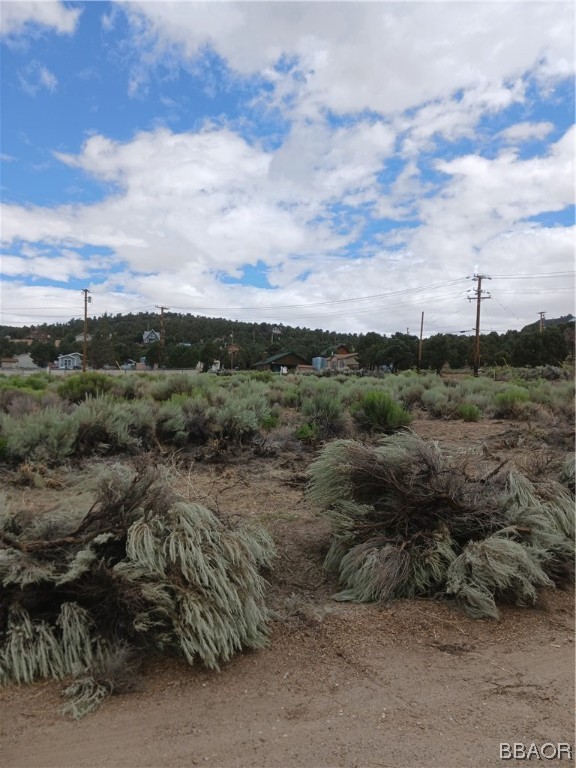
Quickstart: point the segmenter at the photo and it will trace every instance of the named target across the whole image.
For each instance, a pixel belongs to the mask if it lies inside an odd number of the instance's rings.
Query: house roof
[[[320,356],[325,357],[329,357],[334,355],[338,349],[345,349],[348,354],[350,349],[349,345],[342,343],[338,342],[333,344],[328,347],[322,352]]]
[[[332,357],[338,360],[340,360],[350,358],[356,358],[358,357],[358,353],[353,352],[353,353],[340,354],[336,354],[332,355]]]
[[[62,358],[71,357],[77,357],[82,358],[82,354],[78,352],[71,352],[73,353],[63,354],[58,355],[58,359]]]
[[[261,365],[267,365],[277,363],[281,363],[282,359],[291,356],[297,357],[304,364],[308,364],[308,361],[299,354],[292,351],[286,351],[274,355],[270,357],[265,360],[255,363],[254,366]]]

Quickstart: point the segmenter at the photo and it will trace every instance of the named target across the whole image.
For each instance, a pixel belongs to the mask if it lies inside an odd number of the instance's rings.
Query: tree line
[[[95,368],[123,365],[128,360],[140,361],[143,357],[149,366],[160,365],[173,369],[194,368],[200,363],[209,368],[218,359],[223,367],[249,369],[256,363],[281,352],[292,351],[309,361],[314,357],[327,356],[340,344],[356,352],[361,366],[370,370],[386,367],[394,371],[416,368],[419,355],[419,340],[417,336],[398,332],[390,336],[372,331],[364,334],[348,334],[268,323],[252,323],[169,312],[164,315],[165,343],[143,344],[143,332],[152,329],[159,331],[159,319],[156,313],[129,314],[105,315],[89,320],[88,366]],[[574,324],[572,316],[547,321],[542,329],[536,324],[501,334],[493,332],[480,336],[481,366],[520,366],[560,365],[574,352]],[[83,332],[83,320],[75,318],[66,323],[19,327],[0,326],[0,356],[5,357],[28,352],[36,364],[45,367],[62,354],[82,351],[83,344],[75,338]],[[437,334],[422,340],[421,369],[441,371],[446,365],[455,370],[473,366],[474,339],[471,335]],[[24,339],[35,338],[32,344],[27,344]]]

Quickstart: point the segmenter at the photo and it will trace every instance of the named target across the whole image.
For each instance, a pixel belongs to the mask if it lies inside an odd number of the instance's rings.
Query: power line
[[[572,271],[551,272],[543,273],[538,273],[503,275],[492,275],[492,279],[524,279],[558,277],[574,277],[576,274],[573,269]]]
[[[253,307],[241,307],[229,306],[223,307],[175,306],[172,308],[176,309],[193,309],[197,311],[220,311],[224,310],[228,311],[232,310],[237,311],[270,310],[293,309],[344,304],[351,303],[357,301],[364,301],[378,299],[385,299],[390,297],[407,295],[411,293],[416,293],[426,290],[435,290],[440,288],[465,282],[468,278],[460,278],[431,285],[421,286],[383,293],[370,295],[359,297],[355,297],[303,304],[280,305]]]

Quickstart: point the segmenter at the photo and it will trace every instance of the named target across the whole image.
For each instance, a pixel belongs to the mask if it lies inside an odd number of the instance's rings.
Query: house
[[[74,352],[69,354],[63,355],[59,355],[57,361],[57,368],[61,370],[71,370],[78,369],[82,368],[83,355],[77,352]]]
[[[340,371],[347,370],[357,370],[359,367],[358,357],[357,353],[347,353],[334,354],[327,358],[327,369]]]
[[[83,343],[84,341],[84,334],[83,332],[75,336],[75,342]],[[91,335],[87,333],[86,336],[86,341],[89,342],[92,340],[92,335]]]
[[[20,354],[15,356],[17,363],[17,367],[20,369],[38,369],[39,367],[32,358],[30,354],[26,353],[24,354]]]
[[[1,369],[18,369],[20,370],[25,369],[39,369],[39,366],[36,365],[29,354],[22,354],[7,358],[1,358]]]
[[[302,365],[309,366],[309,361],[294,352],[283,352],[272,356],[263,361],[253,364],[252,368],[259,370],[268,370],[276,372],[281,372],[284,367],[289,371],[295,371],[297,367]]]
[[[160,333],[154,330],[148,330],[143,333],[143,344],[151,344],[155,343],[160,342]]]

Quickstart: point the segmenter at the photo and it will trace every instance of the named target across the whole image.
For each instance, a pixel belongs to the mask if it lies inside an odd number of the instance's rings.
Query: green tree
[[[197,348],[180,344],[173,344],[168,347],[166,353],[166,363],[168,368],[194,368],[197,364],[199,360],[199,352]]]
[[[439,376],[442,370],[449,358],[449,345],[447,336],[443,334],[437,334],[424,340],[423,345],[423,367],[434,369]]]
[[[535,330],[525,331],[519,334],[512,349],[512,365],[519,366],[561,365],[568,355],[568,348],[562,328],[558,326],[552,326],[544,329],[543,334]]]
[[[414,337],[405,334],[395,333],[389,340],[384,343],[380,357],[383,363],[390,366],[393,371],[405,370],[416,364],[418,340]]]
[[[113,341],[108,316],[104,315],[99,321],[91,340],[88,344],[88,356],[89,364],[94,368],[101,368],[106,365],[115,365],[117,354]]]
[[[29,349],[30,356],[35,364],[41,367],[45,367],[49,364],[54,362],[58,356],[58,352],[55,346],[52,342],[34,342]]]

